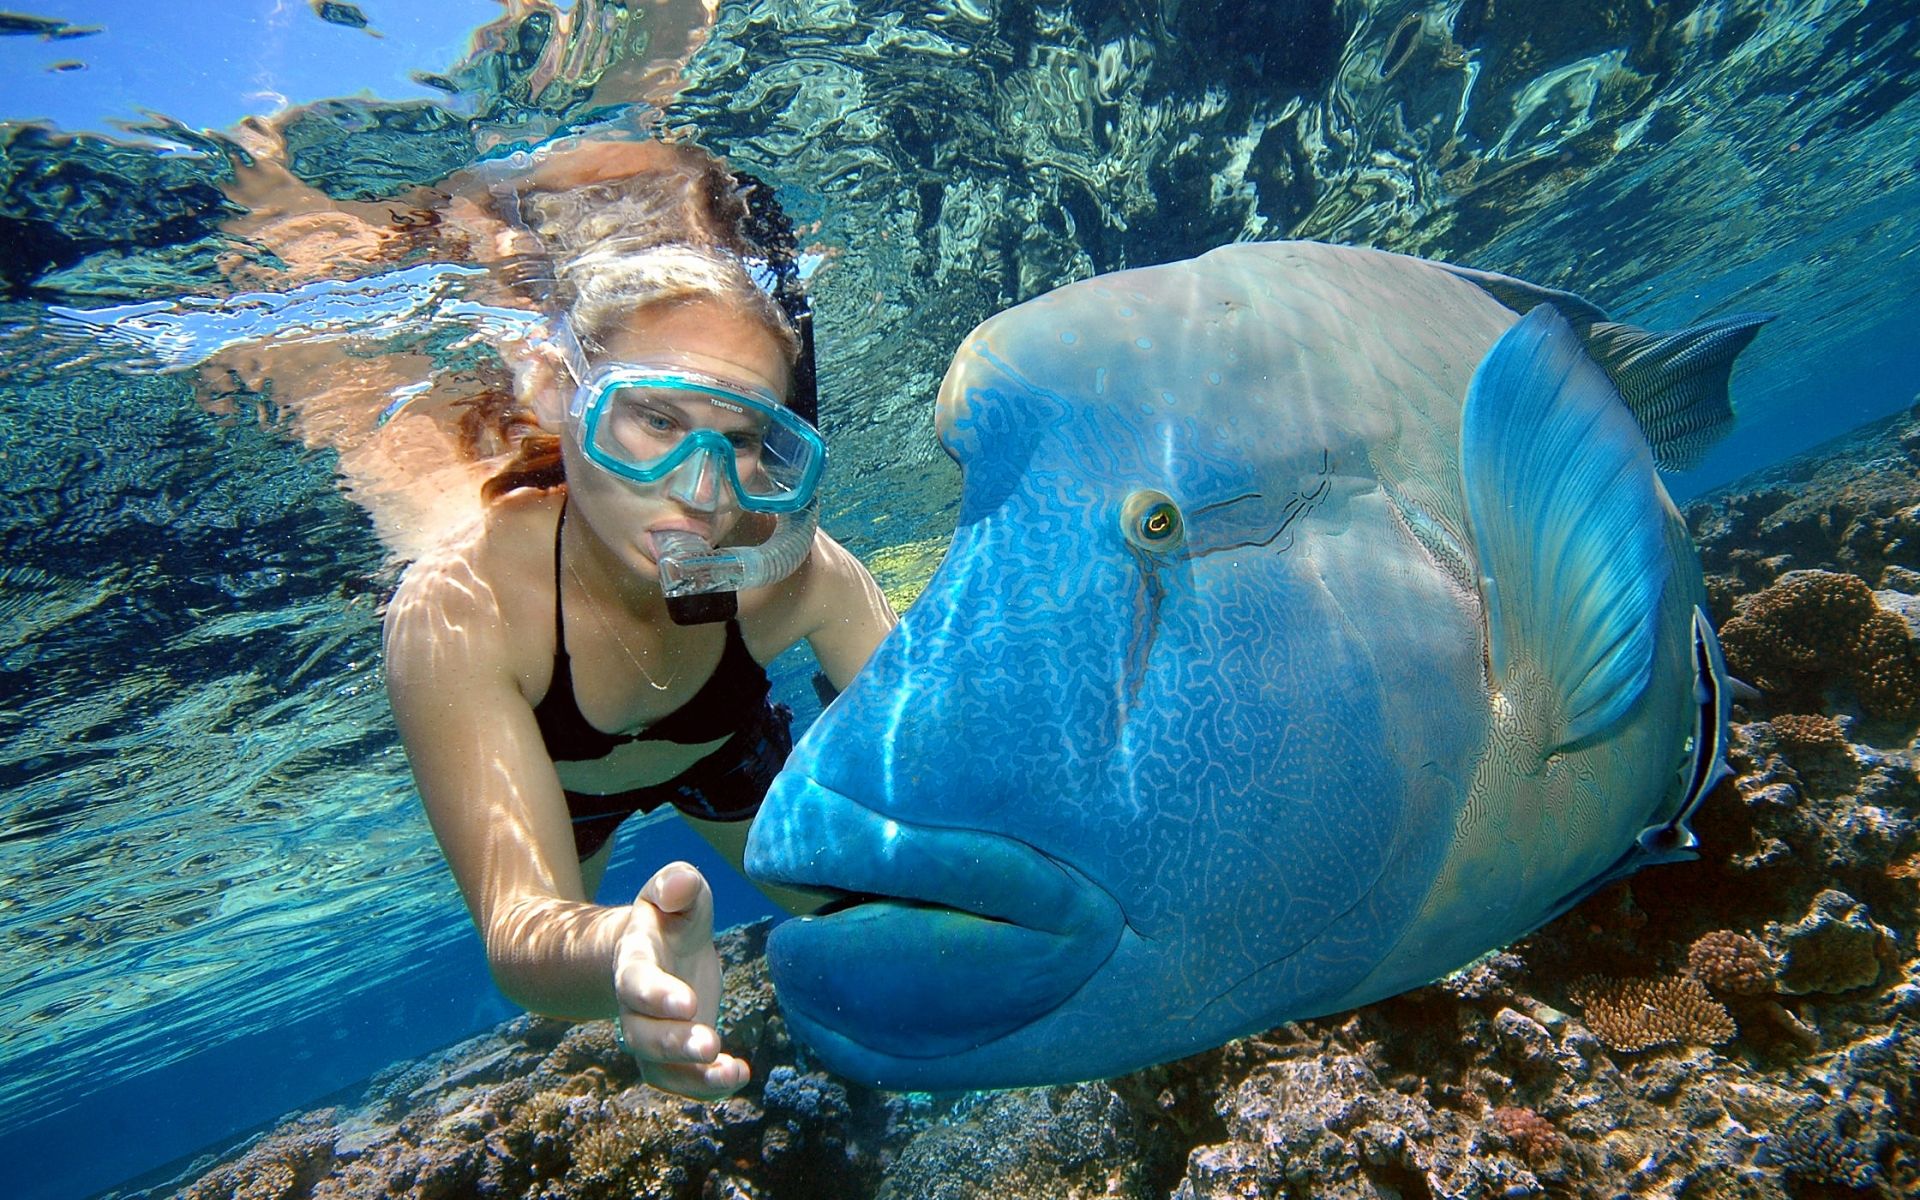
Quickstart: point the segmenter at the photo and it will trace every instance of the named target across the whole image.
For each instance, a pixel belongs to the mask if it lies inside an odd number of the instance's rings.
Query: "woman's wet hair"
[[[516,221],[538,244],[537,261],[522,261],[516,282],[534,301],[565,321],[572,336],[590,357],[618,325],[649,306],[718,300],[757,320],[781,346],[793,377],[789,405],[809,422],[817,418],[810,313],[801,280],[793,228],[764,181],[731,172],[723,161],[690,143],[658,143],[664,159],[659,169],[558,191],[533,191],[513,196]],[[557,435],[517,417],[503,423],[501,431],[514,447],[512,458],[482,487],[488,501],[521,487],[554,487],[564,483]]]

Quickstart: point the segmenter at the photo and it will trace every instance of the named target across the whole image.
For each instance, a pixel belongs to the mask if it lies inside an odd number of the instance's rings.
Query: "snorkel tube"
[[[676,624],[693,625],[729,620],[737,614],[737,592],[766,586],[790,576],[809,555],[817,526],[817,505],[810,505],[796,512],[776,515],[773,533],[762,543],[750,546],[715,548],[697,534],[686,531],[664,531],[654,535],[661,552],[658,565],[669,614]]]

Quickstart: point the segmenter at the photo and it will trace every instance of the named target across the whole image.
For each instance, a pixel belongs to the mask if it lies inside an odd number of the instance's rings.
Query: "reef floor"
[[[722,1104],[690,1103],[641,1086],[605,1022],[574,1025],[529,1017],[373,1078],[352,1101],[300,1114],[150,1194],[205,1200],[303,1200],[310,1197],[761,1198],[1325,1198],[1895,1197],[1920,1195],[1920,781],[1915,768],[1920,705],[1920,415],[1894,417],[1688,506],[1731,668],[1762,691],[1735,710],[1731,778],[1699,813],[1700,861],[1648,870],[1608,889],[1538,933],[1440,982],[1339,1017],[1293,1023],[1186,1060],[1105,1082],[946,1098],[864,1091],[817,1071],[788,1037],[763,966],[764,923],[726,933],[725,1040],[755,1068],[750,1088]]]

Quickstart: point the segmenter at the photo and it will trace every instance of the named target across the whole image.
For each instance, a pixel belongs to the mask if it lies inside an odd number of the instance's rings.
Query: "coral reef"
[[[1700,861],[1651,869],[1605,889],[1548,927],[1433,984],[1350,1013],[1288,1024],[1192,1058],[1105,1082],[962,1097],[876,1094],[816,1072],[787,1033],[761,961],[765,925],[728,932],[723,1036],[753,1066],[754,1083],[722,1104],[688,1102],[642,1088],[604,1023],[573,1026],[528,1017],[372,1080],[359,1101],[295,1118],[174,1185],[190,1200],[332,1197],[641,1197],[748,1200],[994,1198],[1208,1200],[1246,1197],[1482,1200],[1719,1197],[1783,1200],[1920,1196],[1920,778],[1913,718],[1849,712],[1879,685],[1815,664],[1819,695],[1764,696],[1736,709],[1730,757],[1736,776],[1710,794],[1697,817]],[[1781,615],[1818,593],[1868,622],[1892,610],[1886,588],[1920,596],[1920,540],[1899,541],[1920,495],[1907,447],[1920,456],[1920,429],[1903,419],[1842,450],[1881,469],[1801,463],[1781,478],[1841,479],[1837,491],[1779,485],[1712,498],[1688,510],[1716,579],[1716,603],[1774,637],[1775,650],[1811,639]],[[1803,568],[1877,579],[1884,587],[1871,614],[1854,582],[1788,573]],[[1829,613],[1822,637],[1846,638]]]
[[[1524,1162],[1536,1167],[1548,1165],[1559,1158],[1565,1139],[1551,1121],[1528,1107],[1497,1107],[1491,1114],[1492,1123]]]
[[[1764,1152],[1764,1159],[1794,1177],[1811,1182],[1832,1184],[1851,1189],[1866,1189],[1880,1178],[1879,1159],[1888,1137],[1883,1121],[1850,1105],[1816,1102],[1793,1114]]]
[[[1804,751],[1828,750],[1843,751],[1849,746],[1845,729],[1838,720],[1823,714],[1783,714],[1772,718],[1769,723],[1782,743],[1794,749]]]
[[[936,537],[881,547],[864,558],[871,572],[894,609],[902,613],[918,598],[942,560],[951,539],[950,535],[940,535]]]
[[[1872,922],[1863,904],[1841,891],[1827,890],[1817,894],[1807,915],[1789,927],[1771,923],[1767,933],[1779,948],[1784,965],[1778,982],[1782,991],[1793,994],[1845,992],[1872,985],[1880,976],[1881,960],[1895,935]]]
[[[1701,981],[1688,975],[1666,979],[1612,979],[1592,975],[1576,981],[1568,990],[1569,998],[1581,1007],[1586,1025],[1604,1042],[1615,1050],[1636,1051],[1664,1045],[1717,1045],[1732,1038],[1737,1030],[1727,1009],[1712,998]]]
[[[1721,625],[1720,634],[1730,671],[1766,691],[1797,697],[1815,696],[1835,682],[1851,689],[1867,712],[1883,718],[1910,715],[1920,694],[1920,678],[1907,625],[1901,617],[1880,607],[1873,591],[1857,576],[1820,570],[1788,571],[1764,591],[1734,602],[1735,615]]]

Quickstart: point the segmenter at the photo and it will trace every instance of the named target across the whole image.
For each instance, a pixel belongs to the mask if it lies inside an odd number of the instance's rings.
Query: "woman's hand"
[[[722,973],[712,937],[713,905],[710,887],[695,867],[679,861],[663,867],[648,881],[632,904],[630,919],[617,944],[614,967],[614,989],[619,1007],[618,1026],[623,1043],[638,1062],[644,1081],[664,1090],[699,1100],[718,1100],[740,1089],[750,1077],[747,1063],[723,1052],[715,1026],[720,995]]]

